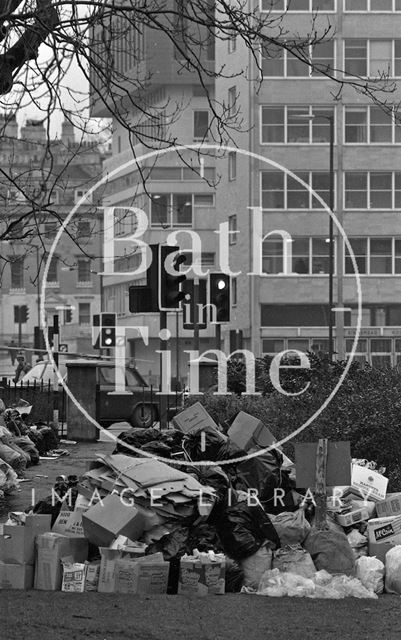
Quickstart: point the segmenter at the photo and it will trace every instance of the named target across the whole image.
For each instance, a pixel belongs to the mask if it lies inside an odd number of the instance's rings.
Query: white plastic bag
[[[277,532],[282,546],[291,546],[302,543],[308,534],[311,528],[309,522],[306,520],[304,510],[301,508],[294,512],[283,512],[277,515],[268,515]]]
[[[367,546],[368,542],[367,537],[363,535],[356,529],[352,529],[350,533],[347,534],[347,538],[351,547],[355,560],[362,556],[367,556],[368,551]]]
[[[287,595],[287,590],[284,584],[283,576],[278,569],[273,569],[265,572],[262,577],[259,586],[257,593],[261,595],[273,597],[283,597]]]
[[[385,589],[386,593],[401,594],[401,545],[397,545],[387,552],[385,558]]]
[[[356,576],[367,589],[377,594],[383,593],[384,587],[384,574],[385,568],[383,563],[375,557],[361,556],[356,562]]]
[[[306,578],[310,578],[314,576],[316,569],[310,554],[299,546],[292,547],[285,547],[277,550],[274,555],[273,564],[273,568],[276,568],[283,572],[296,574]]]
[[[264,573],[272,568],[272,550],[267,548],[266,546],[262,546],[256,553],[241,561],[240,566],[244,573],[243,585],[247,587],[251,587],[255,589],[258,589],[260,581]]]

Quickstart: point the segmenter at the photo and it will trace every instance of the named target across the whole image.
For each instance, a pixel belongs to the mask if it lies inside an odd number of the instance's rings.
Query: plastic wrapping
[[[363,556],[356,560],[356,576],[367,589],[377,594],[383,593],[384,589],[384,578],[385,568],[383,563],[375,557],[369,557]]]
[[[278,569],[282,572],[289,573],[293,573],[308,578],[312,577],[316,571],[313,561],[310,555],[306,550],[299,546],[287,547],[279,549],[275,552],[272,567]]]
[[[385,558],[385,589],[386,593],[389,593],[401,595],[401,545],[397,545],[388,551]]]
[[[278,534],[282,546],[301,544],[305,539],[311,528],[309,522],[306,520],[304,510],[301,508],[294,512],[283,512],[277,515],[269,515],[270,518]]]

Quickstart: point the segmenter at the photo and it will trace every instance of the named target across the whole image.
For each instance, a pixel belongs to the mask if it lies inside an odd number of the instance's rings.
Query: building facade
[[[48,325],[53,325],[53,315],[59,315],[60,341],[67,352],[92,353],[92,314],[100,311],[102,222],[101,210],[97,206],[97,196],[84,197],[89,188],[101,177],[105,151],[92,143],[76,142],[73,125],[64,121],[60,138],[49,142],[43,122],[29,119],[19,135],[15,117],[8,117],[3,124],[5,132],[0,158],[0,162],[14,182],[4,177],[1,182],[1,216],[2,232],[8,227],[8,231],[1,242],[0,345],[4,348],[12,341],[27,348],[26,356],[30,359],[35,341],[35,328],[40,326],[40,302],[46,264],[51,253],[45,286],[44,304]],[[64,219],[83,197],[82,202],[56,245],[52,246]]]
[[[353,0],[294,0],[290,2],[262,0],[259,9],[272,17],[287,9],[281,24],[287,37],[314,32],[327,35],[302,52],[310,64],[306,64],[289,52],[272,46],[258,56],[263,79],[260,86],[241,76],[216,80],[216,97],[229,103],[232,95],[248,126],[248,131],[234,135],[239,150],[227,159],[225,176],[217,193],[217,211],[237,232],[232,239],[231,261],[241,273],[236,280],[237,303],[233,326],[244,331],[245,344],[257,355],[272,354],[288,349],[328,351],[329,295],[329,214],[314,194],[318,194],[328,205],[330,200],[330,118],[334,119],[334,209],[336,220],[334,226],[334,349],[340,359],[351,352],[358,319],[358,287],[350,254],[340,230],[341,225],[351,245],[360,276],[362,303],[360,340],[356,346],[356,357],[378,366],[397,364],[401,356],[400,189],[401,130],[396,115],[378,103],[388,100],[397,104],[400,94],[399,90],[401,41],[398,37],[401,21],[401,4],[395,1]],[[232,73],[247,61],[250,77],[258,78],[258,68],[238,37],[234,42],[216,42],[216,65],[224,61]],[[350,80],[362,86],[367,79],[391,88],[391,93],[376,91],[376,103],[362,90],[356,90]],[[260,222],[264,240],[260,248],[263,275],[246,276],[255,270],[255,237]],[[304,187],[288,171],[293,172],[311,188]],[[241,150],[250,151],[259,156],[251,158]]]

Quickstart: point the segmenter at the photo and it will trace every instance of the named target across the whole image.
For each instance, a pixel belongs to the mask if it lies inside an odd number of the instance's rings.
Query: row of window
[[[261,304],[261,327],[327,327],[329,316],[329,306],[321,304]],[[367,327],[379,327],[383,326],[394,327],[401,327],[401,305],[375,305],[374,304],[364,306],[362,314],[362,326]],[[358,312],[357,308],[352,308],[350,312],[348,311],[344,313],[344,323],[346,327],[356,327],[358,318]]]
[[[173,227],[182,226],[189,227],[193,225],[193,211],[194,207],[209,207],[214,206],[214,194],[153,193],[150,198],[150,217],[152,226]]]
[[[302,47],[295,55],[279,46],[269,44],[262,52],[261,66],[264,77],[325,77],[321,74],[328,73],[333,74],[336,69],[335,42],[331,40],[326,42],[320,42]],[[343,73],[347,76],[370,77],[375,78],[383,76],[401,77],[401,39],[378,39],[354,38],[344,40],[344,58]]]
[[[392,210],[401,208],[401,172],[383,171],[344,171],[344,183],[343,206],[345,210]],[[262,171],[261,176],[261,208],[266,209],[292,209],[296,210],[313,209],[323,209],[322,205],[309,189],[305,187],[292,177],[279,171]],[[301,179],[327,203],[329,203],[329,172],[313,171],[297,172],[296,175]]]
[[[282,12],[286,11],[289,12],[337,12],[337,0],[261,0],[260,11],[267,12],[273,11]],[[365,12],[388,13],[401,11],[401,0],[343,0],[343,12]]]
[[[356,349],[354,349],[354,343],[353,339],[346,339],[345,346],[347,357],[353,353],[353,359],[362,362],[368,362],[374,367],[389,367],[401,364],[401,339],[393,338],[360,338],[357,343]],[[317,338],[270,338],[262,340],[262,347],[263,355],[268,355],[272,356],[283,351],[292,350],[300,351],[304,353],[311,352],[322,352],[327,353],[329,347],[328,340]]]
[[[366,237],[364,238],[349,238],[358,268],[359,273],[365,275],[399,275],[401,271],[401,239],[394,237]],[[329,240],[324,237],[296,237],[291,239],[290,253],[291,269],[293,275],[316,275],[329,273]],[[283,240],[273,237],[268,237],[263,243],[263,270],[264,274],[276,275],[284,272]],[[345,247],[345,257],[344,270],[345,274],[354,274],[355,272],[347,247]]]
[[[11,255],[9,258],[10,275],[11,273],[10,286],[11,289],[24,289],[26,282],[26,271],[24,257],[22,257],[17,259]],[[76,262],[77,284],[80,285],[91,283],[92,279],[91,260],[86,258],[77,258]],[[60,259],[56,256],[52,256],[49,266],[47,278],[47,284],[59,283],[60,274],[60,270],[63,270],[63,266],[60,266]],[[67,266],[66,271],[70,270]]]
[[[330,119],[334,121],[335,113],[333,107],[322,107],[301,105],[297,106],[275,105],[273,106],[261,106],[261,144],[326,144],[330,142]],[[381,107],[373,106],[344,106],[344,124],[343,139],[345,144],[401,144],[401,126],[397,123],[393,114],[386,113]]]

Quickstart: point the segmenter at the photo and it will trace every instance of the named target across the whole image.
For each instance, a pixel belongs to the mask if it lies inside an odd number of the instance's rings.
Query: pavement
[[[26,481],[20,482],[18,491],[0,500],[0,523],[6,522],[9,511],[22,511],[50,494],[57,476],[62,475],[82,475],[88,468],[90,461],[95,459],[97,453],[111,454],[115,447],[115,439],[119,433],[131,428],[128,423],[119,423],[106,430],[101,431],[98,442],[79,442],[75,444],[60,444],[60,448],[65,449],[69,455],[49,460],[41,460],[40,464],[26,469]]]

